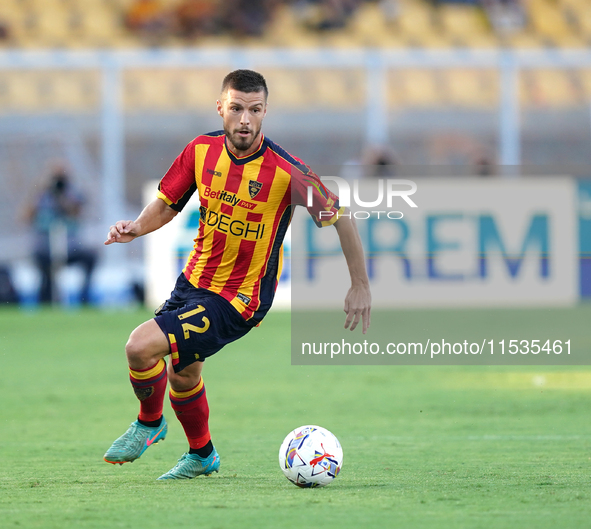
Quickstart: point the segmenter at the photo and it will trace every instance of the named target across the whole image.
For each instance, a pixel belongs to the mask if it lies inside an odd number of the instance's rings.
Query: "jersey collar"
[[[243,157],[237,157],[230,149],[227,144],[227,139],[224,135],[224,146],[227,153],[233,163],[237,165],[243,165],[248,163],[263,155],[266,150],[267,146],[267,142],[265,138],[264,134],[261,134],[261,141],[257,150],[251,154]]]

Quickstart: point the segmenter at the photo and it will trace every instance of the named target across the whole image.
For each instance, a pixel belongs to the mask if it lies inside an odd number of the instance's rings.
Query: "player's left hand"
[[[352,286],[349,290],[345,299],[344,310],[347,315],[346,318],[344,328],[349,328],[352,332],[357,326],[361,318],[362,321],[362,331],[365,335],[370,325],[371,299],[371,293],[368,286]]]

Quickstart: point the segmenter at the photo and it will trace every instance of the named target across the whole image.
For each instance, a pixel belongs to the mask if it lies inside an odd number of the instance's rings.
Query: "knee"
[[[169,345],[167,339],[155,321],[156,320],[149,320],[138,327],[132,332],[126,345],[125,349],[129,364],[132,369],[146,369],[152,366],[169,353]]]
[[[149,353],[149,349],[148,344],[144,343],[145,342],[136,328],[131,334],[126,344],[125,349],[126,357],[131,368],[142,369],[149,367],[154,363]]]

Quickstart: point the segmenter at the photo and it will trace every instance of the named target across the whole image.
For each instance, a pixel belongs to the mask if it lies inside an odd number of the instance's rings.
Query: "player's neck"
[[[243,158],[248,156],[254,153],[259,150],[262,144],[263,138],[262,132],[259,133],[248,150],[240,150],[235,147],[233,143],[226,138],[226,148],[237,158]]]

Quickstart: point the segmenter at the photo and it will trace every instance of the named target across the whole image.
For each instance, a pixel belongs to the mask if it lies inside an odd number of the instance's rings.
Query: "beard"
[[[251,131],[251,136],[243,137],[238,134],[241,129],[236,129],[232,132],[224,126],[224,131],[227,138],[235,150],[239,152],[243,152],[249,150],[252,146],[254,142],[258,137],[261,130],[261,128],[255,131]]]

